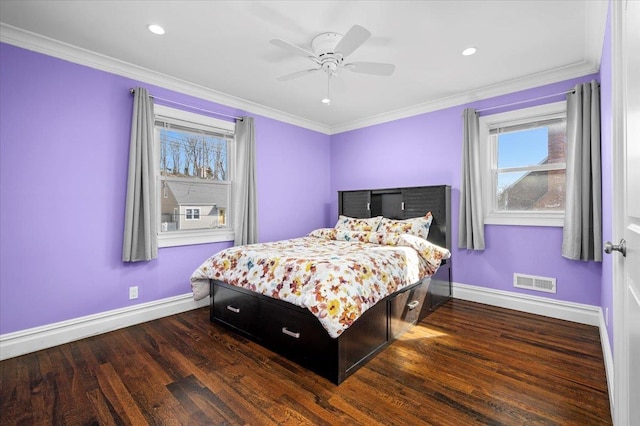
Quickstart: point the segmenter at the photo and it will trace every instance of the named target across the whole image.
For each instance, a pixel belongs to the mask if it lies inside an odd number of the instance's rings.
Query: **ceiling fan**
[[[346,58],[365,42],[371,35],[370,31],[359,25],[354,25],[344,36],[338,33],[330,32],[322,33],[314,37],[311,42],[312,52],[291,43],[278,39],[272,39],[270,43],[283,49],[292,54],[310,59],[316,66],[312,68],[295,72],[278,78],[279,81],[286,81],[314,73],[318,71],[323,71],[327,73],[329,82],[331,78],[336,76],[340,70],[345,69],[358,73],[385,76],[390,76],[394,71],[395,65],[386,63],[368,62],[345,62]],[[328,93],[323,103],[330,103]]]

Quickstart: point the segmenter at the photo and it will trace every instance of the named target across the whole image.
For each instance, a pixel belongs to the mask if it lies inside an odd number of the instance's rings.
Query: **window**
[[[566,191],[566,102],[552,104],[492,115],[480,117],[480,139],[484,172],[483,183],[485,214],[485,224],[563,226]]]
[[[159,168],[158,179],[158,203],[160,215],[159,247],[163,247],[234,240],[233,231],[228,217],[231,198],[234,147],[233,134],[236,124],[156,104],[155,136]]]
[[[186,215],[186,220],[199,220],[200,218],[200,208],[187,208],[185,209]]]

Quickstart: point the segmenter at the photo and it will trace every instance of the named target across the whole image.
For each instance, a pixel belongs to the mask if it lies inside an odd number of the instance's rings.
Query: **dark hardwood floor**
[[[176,424],[308,424],[319,425],[364,424],[404,425],[412,424],[457,425],[486,424],[520,425],[527,424],[591,425],[612,424],[598,328],[452,299],[338,386],[209,321],[207,307],[0,362],[0,421],[1,425]]]

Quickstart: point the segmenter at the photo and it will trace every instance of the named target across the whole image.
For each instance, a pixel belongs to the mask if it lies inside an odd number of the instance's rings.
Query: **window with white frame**
[[[200,220],[200,208],[185,208],[185,212],[186,220]]]
[[[485,213],[485,224],[551,226],[563,226],[566,191],[566,101],[546,105],[480,117],[480,140],[484,173],[482,181]]]
[[[164,247],[234,240],[233,232],[229,218],[232,186],[235,123],[160,105],[155,105],[155,137],[158,166],[158,210],[160,214],[160,225],[158,243],[160,247]]]

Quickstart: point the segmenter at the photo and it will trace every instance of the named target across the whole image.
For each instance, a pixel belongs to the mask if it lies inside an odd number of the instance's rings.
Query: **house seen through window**
[[[480,118],[481,136],[485,154],[485,175],[483,180],[485,209],[485,223],[561,226],[564,213],[566,193],[566,114],[564,103],[559,103]]]
[[[160,217],[159,244],[166,246],[218,241],[232,239],[229,212],[231,197],[231,184],[233,136],[229,128],[234,124],[203,116],[156,105],[156,134],[159,162],[159,205]]]

